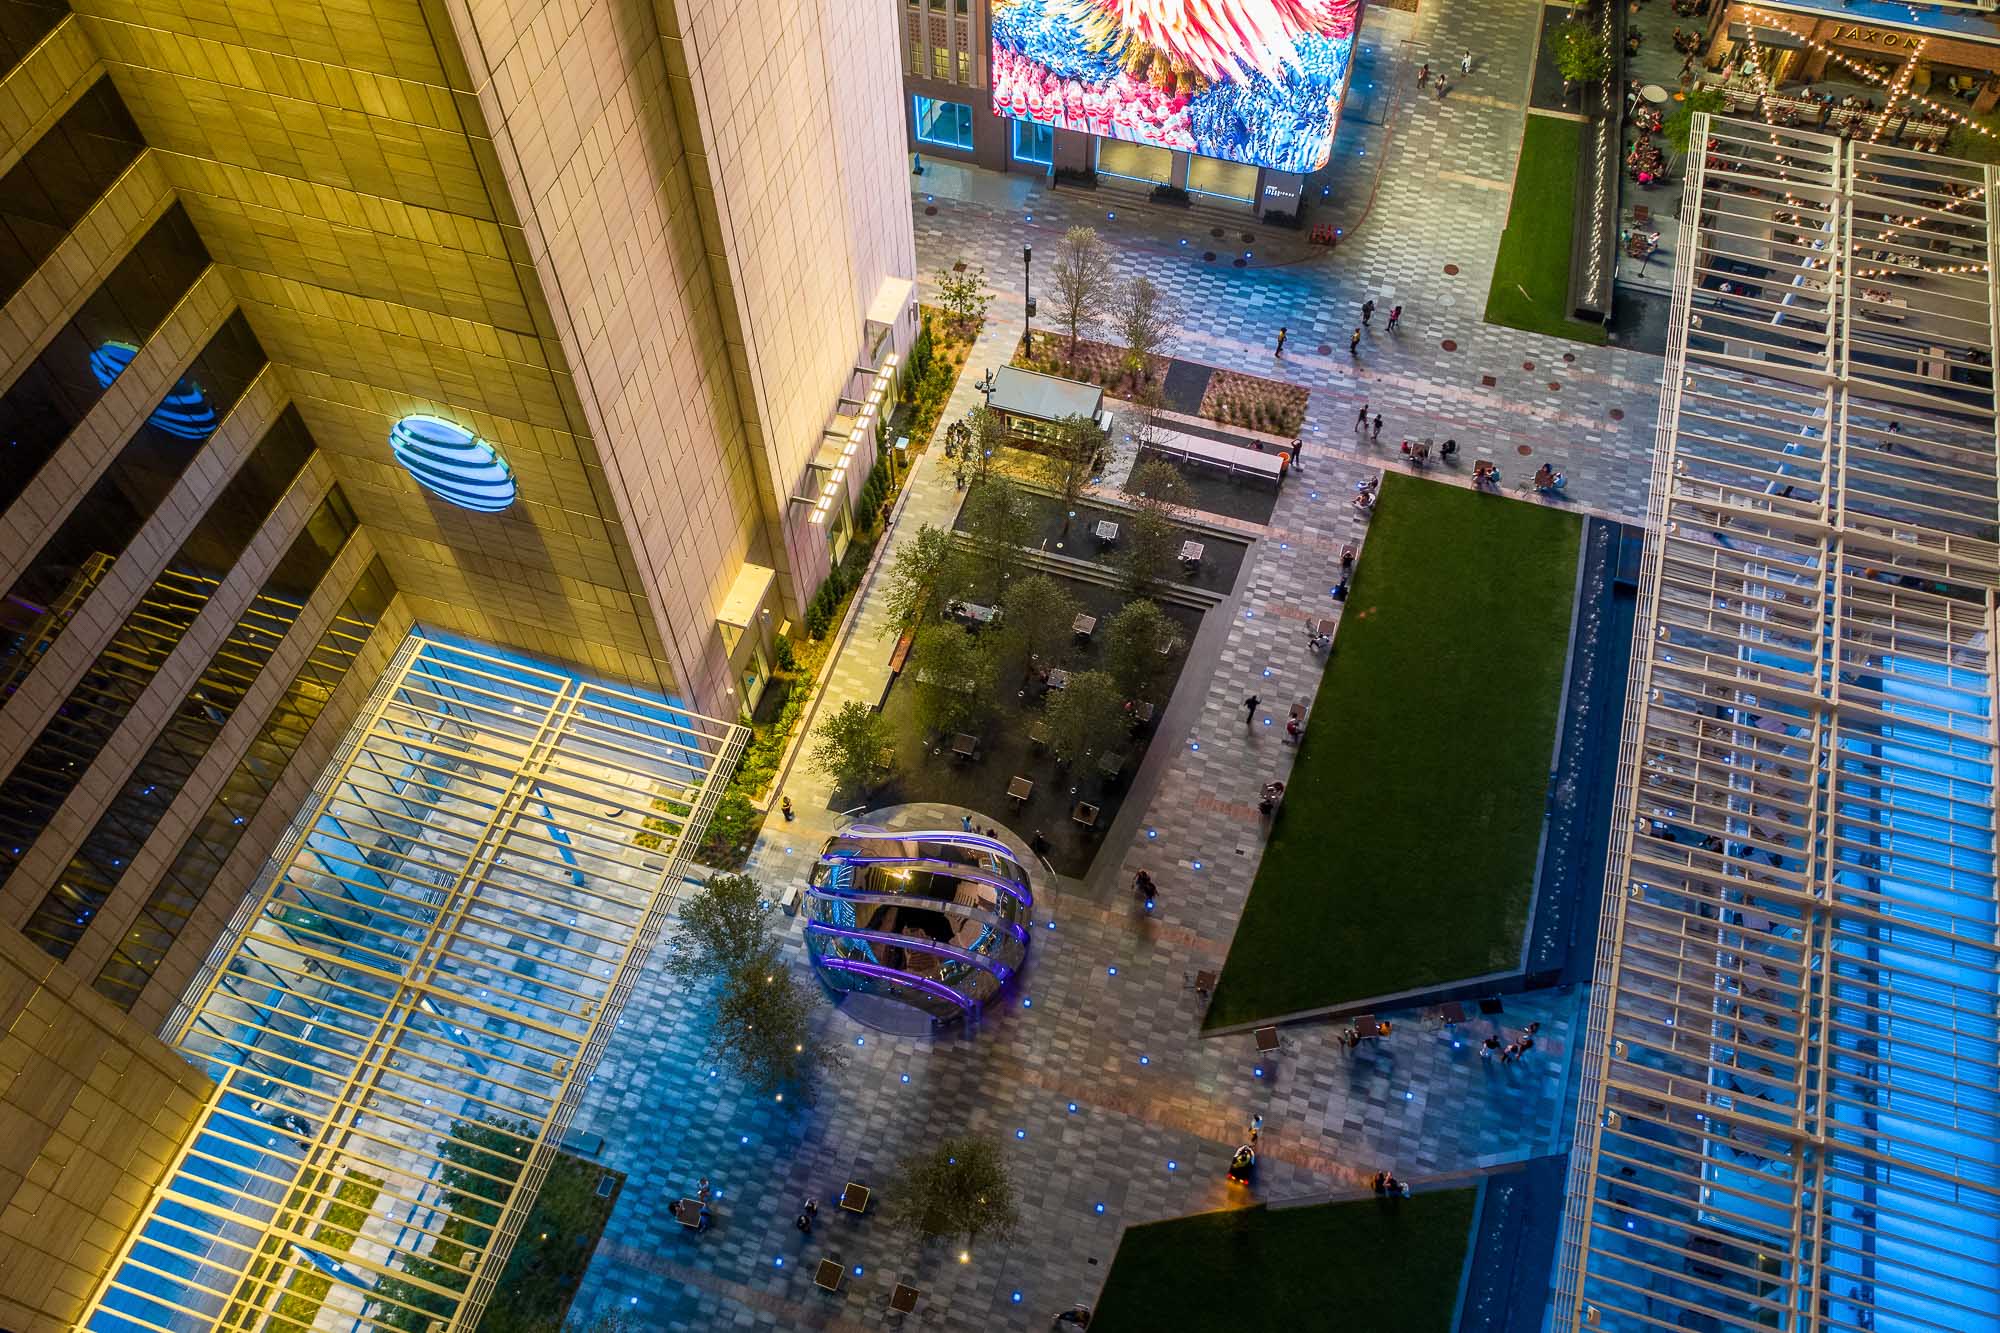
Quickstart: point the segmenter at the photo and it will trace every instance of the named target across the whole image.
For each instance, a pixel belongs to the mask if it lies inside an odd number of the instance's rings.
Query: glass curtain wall
[[[0,180],[0,305],[13,297],[33,273],[48,258],[145,147],[142,136],[107,78],[100,78],[21,158]]]

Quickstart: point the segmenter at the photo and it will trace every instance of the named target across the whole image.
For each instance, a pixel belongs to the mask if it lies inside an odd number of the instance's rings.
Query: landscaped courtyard
[[[1379,1333],[1450,1333],[1477,1193],[1468,1187],[1395,1199],[1374,1198],[1276,1210],[1257,1205],[1127,1228],[1090,1326],[1098,1333],[1148,1333],[1165,1329],[1279,1328],[1281,1324],[1248,1311],[1291,1312],[1287,1327],[1369,1330]]]
[[[1207,1020],[1218,1026],[1365,1000],[1513,968],[1527,923],[1571,617],[1580,522],[1564,512],[1394,474],[1387,476],[1302,745]]]

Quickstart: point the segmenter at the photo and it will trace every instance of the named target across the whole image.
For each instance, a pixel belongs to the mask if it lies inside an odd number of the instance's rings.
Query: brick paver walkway
[[[1289,701],[1313,695],[1321,663],[1306,648],[1306,620],[1339,612],[1329,594],[1342,544],[1366,535],[1347,500],[1376,458],[1350,431],[1357,399],[1365,396],[1389,418],[1383,435],[1454,435],[1472,458],[1484,451],[1518,474],[1523,444],[1566,470],[1579,504],[1639,514],[1657,360],[1484,327],[1479,320],[1518,139],[1535,5],[1524,0],[1436,0],[1422,15],[1369,11],[1372,128],[1352,126],[1353,137],[1387,156],[1376,199],[1336,254],[1276,267],[1222,268],[1183,254],[1171,219],[1144,208],[936,166],[924,182],[940,212],[918,197],[919,255],[926,270],[968,256],[998,278],[1017,274],[1024,229],[1041,251],[1070,219],[1095,215],[1129,272],[1148,271],[1187,303],[1185,356],[1291,378],[1314,388],[1304,464],[1257,540],[1230,600],[1210,613],[1133,791],[1144,810],[1090,878],[1040,886],[1033,953],[1018,994],[973,1032],[932,1042],[885,1036],[829,1011],[825,1030],[849,1058],[811,1109],[749,1097],[704,1058],[711,996],[680,992],[656,969],[643,977],[578,1116],[630,1180],[577,1304],[581,1315],[621,1309],[638,1328],[876,1328],[897,1280],[924,1290],[918,1320],[945,1329],[1042,1329],[1053,1312],[1095,1296],[1124,1225],[1231,1204],[1222,1172],[1252,1113],[1265,1115],[1260,1199],[1299,1197],[1352,1186],[1383,1165],[1409,1176],[1469,1169],[1561,1149],[1568,1133],[1565,1088],[1579,996],[1544,994],[1509,999],[1508,1025],[1543,1022],[1535,1061],[1504,1067],[1476,1058],[1484,1023],[1448,1034],[1406,1017],[1389,1040],[1349,1057],[1328,1027],[1289,1029],[1284,1052],[1260,1066],[1248,1036],[1203,1041],[1189,973],[1221,965],[1262,847],[1255,791],[1291,764],[1282,726]],[[849,1177],[883,1187],[909,1148],[963,1129],[997,1135],[1011,1152],[1024,1199],[1021,1238],[957,1262],[955,1251],[917,1252],[876,1217],[856,1219],[823,1205],[816,1235],[802,1239],[790,1223],[806,1194],[829,1201]],[[819,843],[841,822],[822,780],[799,767],[784,783],[800,815],[760,841],[751,868],[772,889],[802,878]],[[870,584],[819,707],[882,695],[891,645]],[[917,464],[890,550],[925,522],[948,525],[960,499],[939,451]],[[1003,358],[1021,326],[1018,290],[999,299],[946,419],[977,401],[970,381]],[[1467,44],[1481,65],[1443,106],[1396,91],[1428,50],[1449,64]],[[1366,281],[1379,306],[1406,305],[1402,340],[1373,335],[1358,370],[1346,364],[1345,339]],[[722,1190],[713,1229],[697,1237],[680,1230],[665,1209],[703,1175]],[[1140,865],[1164,886],[1158,912],[1141,918],[1123,890]],[[817,1291],[810,1270],[824,1256],[851,1270],[842,1295]],[[956,818],[940,807],[879,813],[904,828]],[[1293,331],[1282,363],[1268,353],[1278,323]],[[1258,724],[1244,726],[1242,699],[1263,698]]]

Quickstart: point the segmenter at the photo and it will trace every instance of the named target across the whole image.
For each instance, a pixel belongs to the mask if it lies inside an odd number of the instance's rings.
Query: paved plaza
[[[1404,435],[1456,437],[1470,458],[1492,456],[1512,481],[1544,459],[1569,473],[1572,504],[1632,518],[1641,515],[1658,360],[1485,326],[1479,322],[1521,126],[1536,5],[1440,0],[1417,13],[1369,10],[1369,125],[1342,128],[1383,159],[1379,172],[1338,171],[1343,187],[1374,191],[1339,250],[1305,257],[1295,235],[1270,263],[1209,264],[1178,241],[1193,221],[1094,195],[933,164],[915,195],[921,270],[969,259],[1004,287],[944,420],[977,404],[971,380],[1004,359],[1021,327],[1019,244],[1052,252],[1064,225],[1091,220],[1117,248],[1122,271],[1150,273],[1185,303],[1188,331],[1176,351],[1195,360],[1289,378],[1313,389],[1303,463],[1253,547],[1231,597],[1208,615],[1122,815],[1088,879],[1038,883],[1033,951],[1018,992],[975,1031],[928,1042],[880,1034],[828,1010],[825,1030],[847,1058],[810,1109],[754,1098],[704,1056],[711,1000],[648,968],[584,1099],[577,1128],[606,1136],[604,1160],[630,1177],[576,1307],[582,1316],[621,1311],[635,1328],[877,1328],[897,1281],[923,1290],[917,1322],[949,1329],[1042,1329],[1053,1312],[1095,1297],[1124,1226],[1231,1204],[1223,1171],[1252,1114],[1265,1116],[1258,1200],[1320,1198],[1361,1189],[1379,1167],[1414,1176],[1467,1171],[1563,1149],[1569,1132],[1565,1095],[1582,994],[1549,992],[1508,999],[1507,1029],[1542,1022],[1533,1059],[1507,1066],[1477,1058],[1488,1019],[1443,1031],[1407,1015],[1390,1038],[1347,1055],[1329,1026],[1287,1029],[1284,1050],[1260,1064],[1249,1036],[1203,1039],[1192,973],[1221,966],[1262,850],[1257,788],[1290,769],[1284,711],[1316,689],[1321,661],[1307,649],[1307,620],[1340,613],[1330,594],[1342,545],[1367,535],[1347,499]],[[899,1158],[947,1133],[995,1135],[1010,1153],[1024,1213],[1020,1238],[1007,1246],[919,1252],[876,1215],[854,1219],[829,1205],[849,1178],[886,1188]],[[845,821],[824,781],[798,765],[784,781],[799,818],[767,828],[750,867],[772,894],[802,879],[824,837]],[[890,651],[876,568],[841,642],[820,711],[882,697]],[[948,526],[960,500],[940,451],[917,463],[882,563],[924,523]],[[714,1228],[696,1237],[677,1226],[666,1207],[705,1175],[721,1190]],[[1416,63],[1454,64],[1466,45],[1479,65],[1443,104],[1413,96]],[[1376,331],[1351,366],[1345,344],[1364,293],[1378,301]],[[1362,398],[1386,416],[1382,453],[1355,441],[1351,422]],[[956,823],[957,811],[913,806],[881,816],[897,828]],[[1139,914],[1126,886],[1142,866],[1163,886],[1157,912]],[[850,1270],[841,1295],[816,1290],[811,1268],[830,1256]],[[811,1239],[791,1225],[808,1194],[825,1203]],[[1381,334],[1382,311],[1405,305],[1401,338]],[[1270,355],[1278,325],[1292,330],[1285,358]],[[1254,692],[1263,706],[1247,728],[1241,701]],[[785,923],[796,963],[804,965],[796,922]]]

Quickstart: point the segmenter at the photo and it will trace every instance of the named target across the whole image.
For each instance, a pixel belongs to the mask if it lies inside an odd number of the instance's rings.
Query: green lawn
[[[1603,327],[1567,318],[1567,298],[1578,159],[1583,122],[1529,114],[1525,128],[1506,227],[1501,237],[1485,314],[1487,322],[1599,344],[1606,342]]]
[[[1374,1199],[1271,1211],[1260,1206],[1133,1227],[1125,1231],[1092,1320],[1093,1333],[1155,1333],[1159,1330],[1368,1330],[1383,1333],[1448,1333],[1470,1233],[1476,1190],[1459,1189],[1392,1201]]]
[[[1387,474],[1302,746],[1206,1021],[1212,1027],[1363,999],[1514,967],[1527,921],[1571,617],[1580,521],[1561,510]]]

